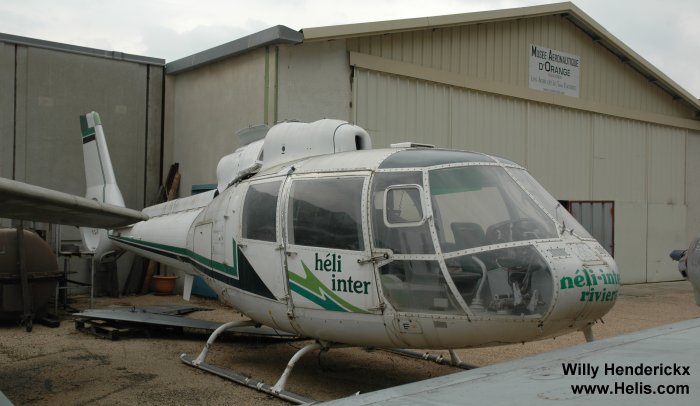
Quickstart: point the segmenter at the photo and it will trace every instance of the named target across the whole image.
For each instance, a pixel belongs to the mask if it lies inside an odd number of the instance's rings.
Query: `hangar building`
[[[247,127],[293,119],[307,122],[330,117],[352,121],[368,130],[376,147],[385,147],[394,142],[413,141],[500,155],[523,165],[615,255],[624,283],[676,280],[681,278],[667,255],[672,249],[684,247],[700,227],[700,177],[700,161],[692,158],[700,156],[700,102],[604,29],[572,3],[412,19],[293,30],[280,25],[167,64],[157,59],[122,55],[86,55],[63,44],[59,50],[34,49],[36,44],[0,37],[0,65],[14,67],[15,82],[3,75],[0,84],[5,90],[15,88],[15,99],[1,95],[2,157],[0,175],[9,177],[9,167],[17,179],[81,194],[80,148],[75,153],[61,149],[60,160],[43,143],[63,144],[60,137],[73,137],[76,128],[64,123],[91,109],[104,111],[107,137],[135,137],[115,161],[138,162],[116,170],[123,191],[136,190],[126,201],[137,208],[148,203],[171,164],[178,161],[182,175],[181,196],[197,185],[215,183],[216,161],[239,146],[235,131]],[[43,177],[47,170],[56,171],[67,160],[73,161],[75,180],[52,184]],[[115,88],[103,87],[97,99],[88,89],[102,82],[114,83]],[[90,100],[90,104],[75,112],[62,104],[76,105]],[[8,165],[10,145],[15,153]]]

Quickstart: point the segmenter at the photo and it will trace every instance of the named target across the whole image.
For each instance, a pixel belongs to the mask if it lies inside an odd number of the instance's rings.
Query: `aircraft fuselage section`
[[[349,152],[313,158],[272,169],[233,184],[215,196],[193,197],[152,211],[150,220],[113,233],[111,238],[123,247],[200,276],[217,291],[221,299],[258,322],[301,335],[353,345],[425,348],[452,348],[482,346],[539,339],[586,326],[606,313],[615,303],[620,278],[614,261],[524,169],[513,163],[484,155],[457,151],[405,149]],[[163,227],[171,228],[173,235],[162,235]]]

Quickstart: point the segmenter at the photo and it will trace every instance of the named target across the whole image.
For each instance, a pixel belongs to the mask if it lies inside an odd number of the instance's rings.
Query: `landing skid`
[[[234,382],[268,394],[296,404],[314,403],[316,400],[285,390],[286,383],[297,361],[306,354],[315,350],[326,351],[330,348],[330,344],[317,341],[307,345],[297,351],[288,363],[284,371],[277,382],[272,386],[225,368],[207,364],[205,360],[209,350],[220,333],[228,329],[256,325],[254,321],[246,320],[226,323],[217,328],[211,335],[200,354],[194,359],[186,354],[181,354],[180,358],[186,364]],[[431,361],[443,365],[449,365],[468,370],[477,368],[477,366],[462,362],[456,352],[451,349],[449,359],[440,355],[421,353],[409,350],[384,348],[385,351],[414,358]]]
[[[225,368],[221,368],[214,365],[210,365],[204,362],[196,364],[194,360],[186,354],[182,354],[180,358],[185,363],[199,369],[216,375],[223,378],[234,382],[257,390],[280,398],[293,403],[300,404],[316,402],[314,400],[289,391],[283,390],[276,392],[272,386],[245,376]]]
[[[316,402],[314,400],[284,389],[288,378],[297,361],[307,353],[316,350],[326,350],[327,347],[317,342],[307,345],[295,353],[288,363],[285,370],[277,382],[272,386],[245,376],[231,370],[206,363],[205,359],[211,346],[221,332],[233,327],[240,327],[254,325],[255,323],[251,321],[236,321],[223,324],[212,333],[201,353],[194,359],[183,353],[180,357],[184,363],[234,382],[257,390],[293,403],[300,404]]]

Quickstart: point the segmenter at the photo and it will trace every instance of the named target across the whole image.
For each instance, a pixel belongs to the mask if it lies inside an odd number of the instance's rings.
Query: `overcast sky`
[[[359,0],[346,1],[312,0],[255,0],[251,1],[219,0],[0,0],[0,32],[10,34],[133,54],[162,58],[169,62],[279,24],[295,29],[331,25],[461,13],[551,3],[540,0]],[[574,0],[575,4],[615,36],[696,97],[700,97],[700,3],[696,0]]]

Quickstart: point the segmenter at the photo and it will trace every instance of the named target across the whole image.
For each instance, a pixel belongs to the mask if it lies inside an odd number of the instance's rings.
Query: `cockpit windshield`
[[[436,229],[442,251],[446,253],[489,245],[518,241],[551,238],[558,236],[553,222],[500,166],[463,166],[431,170],[429,174],[429,186]]]
[[[548,265],[534,244],[526,241],[559,238],[557,224],[536,197],[540,194],[549,195],[521,170],[517,172],[522,180],[516,181],[510,170],[515,168],[512,163],[506,163],[508,170],[487,155],[457,152],[433,151],[403,151],[384,162],[373,178],[371,190],[372,243],[374,252],[386,252],[387,260],[379,266],[383,295],[396,311],[414,313],[472,314],[476,316],[524,317],[538,319],[550,308],[553,292],[553,279]]]
[[[553,197],[526,171],[522,169],[509,168],[509,171],[514,177],[554,218],[563,231],[571,232],[581,238],[593,239],[586,229],[578,223],[568,210],[567,210]]]

